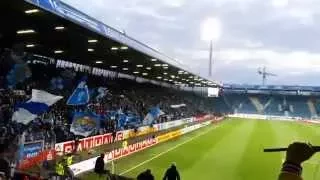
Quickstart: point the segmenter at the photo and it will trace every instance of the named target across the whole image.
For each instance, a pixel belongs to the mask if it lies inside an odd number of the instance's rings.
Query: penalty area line
[[[143,165],[163,155],[185,144],[194,140],[199,137],[204,135],[216,128],[220,126],[221,125],[216,125],[218,126],[215,126],[206,131],[191,138],[190,138],[187,140],[174,146],[171,148],[156,155],[142,162],[131,168],[126,170],[119,174],[122,175],[123,175]],[[202,128],[198,129],[199,130]]]

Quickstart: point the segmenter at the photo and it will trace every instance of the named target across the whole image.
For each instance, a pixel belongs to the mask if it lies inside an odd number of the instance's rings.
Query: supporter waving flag
[[[89,103],[90,97],[88,87],[85,80],[82,80],[78,85],[77,87],[69,98],[67,102],[67,105],[71,105],[75,106],[80,105],[84,105],[88,103]]]
[[[96,115],[92,113],[78,112],[74,115],[72,124],[71,126],[70,131],[76,135],[84,136],[86,137],[99,130],[100,124],[100,118]]]
[[[144,125],[148,125],[153,124],[156,119],[160,117],[159,116],[166,114],[157,106],[152,108],[149,111],[149,112],[144,119],[143,123]]]
[[[98,102],[105,97],[108,93],[109,92],[107,88],[103,87],[99,87],[97,90],[98,95],[96,97],[96,101],[98,101]]]
[[[48,111],[49,107],[64,97],[60,96],[57,96],[49,93],[45,91],[33,89],[32,92],[32,98],[28,101],[24,103],[17,104],[15,108],[17,110],[13,113],[12,120],[20,123],[27,124],[36,118],[38,115]]]

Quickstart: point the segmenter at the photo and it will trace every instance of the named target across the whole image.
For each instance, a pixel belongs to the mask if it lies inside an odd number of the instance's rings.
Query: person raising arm
[[[286,154],[286,159],[282,166],[281,172],[278,178],[278,180],[302,180],[302,168],[301,164],[305,161],[311,158],[316,151],[314,149],[311,144],[308,144],[299,142],[295,142],[291,144],[288,147]]]

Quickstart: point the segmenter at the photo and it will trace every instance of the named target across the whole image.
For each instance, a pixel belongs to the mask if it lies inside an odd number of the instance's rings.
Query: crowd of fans
[[[198,96],[191,93],[144,83],[140,84],[134,81],[126,79],[108,78],[93,75],[86,72],[77,72],[68,68],[57,68],[55,63],[51,61],[35,61],[32,56],[25,53],[22,46],[18,44],[11,50],[0,50],[0,143],[6,147],[18,135],[24,133],[25,137],[25,141],[33,141],[44,138],[53,139],[57,142],[62,142],[68,140],[72,140],[76,138],[74,134],[70,132],[70,126],[72,122],[72,117],[74,112],[85,111],[91,111],[97,114],[104,114],[109,111],[121,111],[126,114],[132,114],[136,117],[134,121],[128,121],[120,124],[118,117],[114,118],[108,117],[100,123],[100,130],[91,135],[101,134],[115,131],[119,129],[135,128],[141,125],[150,108],[157,106],[166,114],[156,120],[155,123],[173,120],[191,116],[200,113],[210,111],[203,97],[201,102]],[[63,96],[64,99],[51,106],[49,111],[37,118],[27,125],[19,124],[10,120],[15,109],[15,104],[27,101],[31,96],[32,89],[38,89],[46,91],[53,94]],[[80,80],[80,79],[86,77],[88,86],[90,90],[96,89],[100,87],[106,88],[107,93],[103,98],[99,99],[91,98],[89,104],[82,106],[70,106],[66,105],[66,99],[70,96]],[[14,65],[19,63],[26,64],[27,71],[29,76],[13,85],[8,85],[8,74],[11,72]],[[176,104],[185,104],[185,106],[178,108],[173,108],[170,106]],[[57,79],[64,82],[57,83]],[[96,92],[90,92],[91,95]]]

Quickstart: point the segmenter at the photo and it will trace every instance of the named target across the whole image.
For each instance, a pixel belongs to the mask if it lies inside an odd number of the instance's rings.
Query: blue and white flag
[[[28,78],[32,76],[31,70],[29,68],[27,64],[15,64],[8,74],[7,75],[6,79],[7,79],[9,89],[10,88],[14,88],[18,83],[22,83],[24,81]]]
[[[160,116],[166,114],[158,107],[155,107],[151,108],[149,112],[144,119],[143,123],[144,125],[148,125],[153,124],[154,121]]]
[[[64,82],[62,78],[60,77],[55,77],[51,79],[51,89],[56,90],[56,89],[61,90],[64,88]]]
[[[76,135],[86,136],[84,137],[86,137],[90,135],[94,132],[99,130],[100,126],[100,119],[98,116],[91,113],[78,112],[74,114],[74,115],[72,124],[70,128],[70,131]]]
[[[33,89],[32,92],[32,96],[30,100],[24,103],[16,104],[15,109],[16,107],[16,111],[13,113],[12,120],[17,122],[20,123],[27,124],[33,120],[39,115],[47,111],[51,105],[52,105],[64,97],[60,96],[57,96],[49,93],[45,91]]]
[[[108,89],[103,87],[99,87],[97,90],[98,94],[96,97],[96,101],[99,101],[107,95],[109,91],[108,90]]]
[[[84,105],[88,103],[90,99],[89,91],[87,85],[86,86],[86,81],[81,81],[78,85],[77,87],[69,98],[67,102],[67,105]]]

